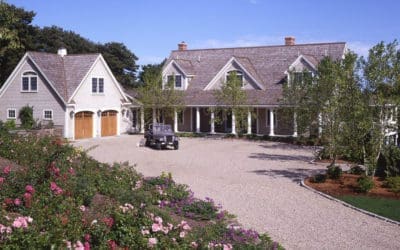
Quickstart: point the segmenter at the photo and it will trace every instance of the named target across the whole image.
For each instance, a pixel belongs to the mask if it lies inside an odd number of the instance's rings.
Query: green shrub
[[[327,170],[327,174],[328,178],[337,180],[338,179],[342,176],[342,171],[341,167],[337,166],[329,166]]]
[[[361,166],[358,165],[354,165],[350,168],[349,173],[352,174],[356,175],[360,175],[366,172],[365,171]]]
[[[208,220],[216,218],[218,210],[215,206],[213,202],[209,200],[205,201],[201,200],[197,200],[191,203],[190,203],[183,206],[182,210],[186,216],[188,216],[198,220]]]
[[[394,145],[387,145],[382,149],[378,162],[376,171],[376,175],[381,177],[398,176],[400,175],[400,148]]]
[[[370,191],[374,186],[374,183],[372,177],[366,176],[362,176],[357,179],[358,186],[358,190],[361,192],[366,193]]]
[[[396,193],[400,193],[400,176],[395,176],[397,177],[389,177],[386,179],[385,186],[389,188],[390,188],[391,191]]]
[[[18,118],[21,120],[21,126],[26,129],[31,129],[33,126],[35,122],[33,116],[33,107],[26,105],[28,106],[25,106],[20,109]]]
[[[16,125],[15,120],[8,120],[4,123],[4,127],[8,130],[12,130],[16,128]]]
[[[310,179],[311,182],[316,183],[324,183],[326,180],[327,176],[324,174],[318,174],[314,176]]]

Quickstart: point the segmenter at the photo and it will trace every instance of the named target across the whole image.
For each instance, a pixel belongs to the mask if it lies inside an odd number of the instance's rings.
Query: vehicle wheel
[[[161,143],[156,143],[156,148],[157,150],[161,150],[161,145],[162,147]]]
[[[174,144],[174,149],[177,150],[179,149],[179,144],[180,143],[176,142]]]
[[[150,141],[146,139],[145,144],[146,147],[149,147],[150,145]]]

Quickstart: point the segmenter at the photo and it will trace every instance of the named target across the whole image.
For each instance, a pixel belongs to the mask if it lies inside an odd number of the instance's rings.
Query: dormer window
[[[180,75],[168,75],[167,78],[167,83],[169,84],[174,83],[174,88],[182,88],[182,76]]]
[[[290,76],[291,82],[297,83],[297,84],[301,83],[302,84],[306,82],[311,80],[313,75],[312,76],[312,72],[306,71],[303,71],[299,72],[292,72]]]
[[[37,92],[38,87],[37,80],[37,74],[34,72],[28,71],[30,72],[27,72],[23,73],[22,78],[22,82],[21,91],[24,92]]]
[[[92,93],[95,94],[103,94],[104,92],[104,78],[92,78]]]
[[[244,87],[243,74],[241,71],[236,70],[232,70],[232,71],[227,72],[226,77],[226,82],[230,82],[233,81],[233,77],[235,77],[236,78],[239,83],[240,81],[241,86]]]

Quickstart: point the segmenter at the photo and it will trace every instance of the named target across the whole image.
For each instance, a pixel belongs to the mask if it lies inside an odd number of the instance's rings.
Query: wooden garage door
[[[103,113],[102,111],[101,124],[101,136],[112,136],[117,134],[117,112],[115,111],[104,111]]]
[[[89,138],[93,137],[93,113],[91,112],[80,112],[75,114],[75,139]]]

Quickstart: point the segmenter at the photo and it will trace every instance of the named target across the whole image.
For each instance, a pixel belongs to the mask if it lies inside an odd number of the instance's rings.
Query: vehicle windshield
[[[171,126],[169,125],[154,125],[153,127],[153,131],[156,132],[172,132]]]

